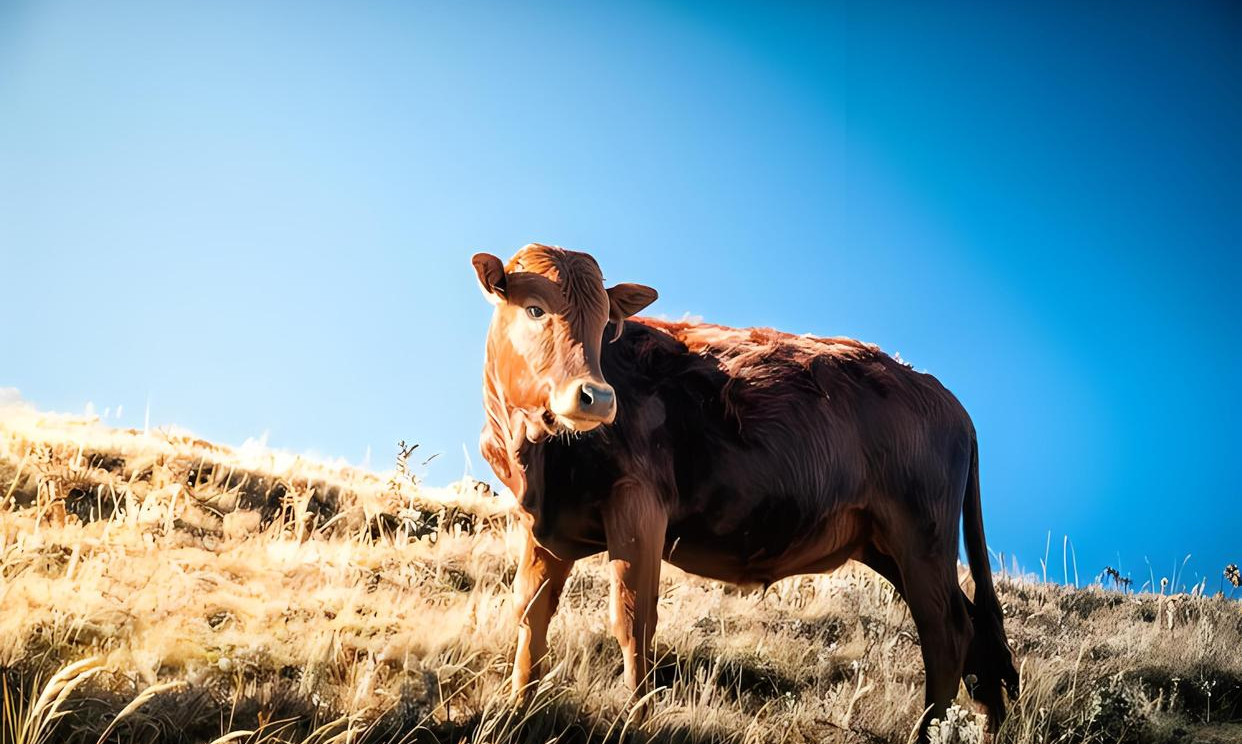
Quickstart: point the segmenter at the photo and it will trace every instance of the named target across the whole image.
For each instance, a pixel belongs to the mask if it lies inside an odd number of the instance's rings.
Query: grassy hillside
[[[619,682],[621,658],[606,628],[607,579],[601,559],[583,561],[575,570],[552,628],[553,671],[528,706],[513,708],[506,703],[505,679],[515,626],[508,590],[518,546],[508,501],[475,481],[428,489],[403,470],[375,473],[250,447],[231,450],[181,434],[108,429],[96,421],[0,407],[0,742],[74,741],[507,742],[681,742],[694,743],[905,742],[920,712],[922,673],[914,626],[888,584],[864,569],[784,581],[763,592],[728,587],[666,568],[661,601],[659,689],[641,716]],[[1025,691],[999,739],[1005,742],[1242,742],[1242,606],[1224,599],[1185,595],[1123,595],[1096,587],[1074,590],[1003,576],[999,588]],[[966,713],[943,741],[970,741],[977,721]]]

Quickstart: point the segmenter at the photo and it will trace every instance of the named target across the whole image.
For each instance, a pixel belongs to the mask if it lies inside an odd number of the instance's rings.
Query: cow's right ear
[[[485,297],[494,304],[499,304],[505,300],[507,289],[507,282],[503,264],[499,258],[491,254],[485,253],[477,253],[472,257],[471,261],[476,271],[480,287]]]

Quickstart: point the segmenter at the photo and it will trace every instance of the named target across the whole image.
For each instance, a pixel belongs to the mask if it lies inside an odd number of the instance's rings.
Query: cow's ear
[[[507,290],[506,277],[503,264],[499,258],[491,254],[485,253],[476,253],[471,260],[477,275],[480,287],[487,299],[494,304],[498,304],[504,301]]]
[[[638,284],[628,283],[622,283],[607,289],[610,307],[609,314],[615,325],[615,330],[612,341],[617,340],[621,335],[624,319],[629,317],[641,311],[655,301],[658,297],[658,293],[653,288]]]
[[[658,293],[652,288],[643,285],[630,283],[623,283],[607,289],[610,305],[610,317],[615,320],[622,320],[641,311],[655,301],[658,297]]]

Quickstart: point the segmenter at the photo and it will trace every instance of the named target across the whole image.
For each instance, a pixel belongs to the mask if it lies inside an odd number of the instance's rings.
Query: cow
[[[1019,684],[989,566],[980,501],[976,432],[962,404],[937,380],[860,341],[635,317],[658,297],[649,286],[625,283],[606,288],[597,261],[586,253],[530,243],[505,263],[485,252],[471,258],[481,290],[494,307],[486,342],[483,394],[486,419],[479,448],[497,476],[516,496],[525,540],[513,586],[519,626],[511,687],[518,694],[538,679],[547,650],[547,629],[574,561],[605,551],[610,564],[610,626],[623,651],[625,683],[639,692],[650,685],[661,561],[714,580],[764,586],[793,575],[831,571],[853,558],[890,581],[908,605],[919,636],[926,678],[922,731],[952,703],[964,678],[995,729],[1005,716],[1005,695],[1017,697]],[[973,601],[964,594],[957,578],[960,520],[974,589]]]

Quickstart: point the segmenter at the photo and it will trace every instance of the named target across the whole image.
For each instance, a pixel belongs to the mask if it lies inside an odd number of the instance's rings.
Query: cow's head
[[[488,338],[488,375],[507,409],[523,409],[537,414],[546,432],[585,432],[613,421],[618,407],[615,392],[601,374],[600,351],[607,322],[616,322],[615,338],[620,336],[621,322],[658,298],[655,290],[638,284],[619,284],[606,289],[598,264],[591,255],[533,243],[521,249],[506,265],[492,254],[478,253],[472,259],[483,294],[495,307]]]

